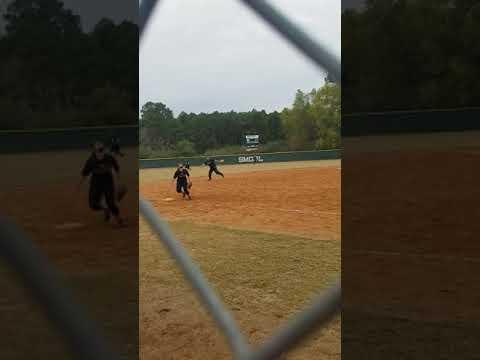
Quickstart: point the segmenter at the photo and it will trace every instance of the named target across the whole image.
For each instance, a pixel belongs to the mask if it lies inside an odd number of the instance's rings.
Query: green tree
[[[446,108],[478,106],[480,99],[480,84],[477,80],[480,74],[478,42],[480,31],[480,6],[477,0],[369,0],[362,11],[345,10],[342,15],[342,64],[343,110],[347,113],[435,108]]]
[[[170,137],[175,121],[173,113],[165,104],[161,103],[148,102],[142,106],[141,112],[140,124],[141,128],[141,142],[147,145],[154,146],[160,148],[167,148],[173,146],[172,140]]]
[[[302,150],[307,148],[315,142],[315,122],[310,109],[311,105],[311,94],[306,94],[300,90],[297,90],[292,108],[290,109],[284,109],[281,115],[286,138],[291,150]]]
[[[331,149],[340,147],[341,136],[340,132],[341,128],[340,124],[341,120],[341,90],[339,85],[332,83],[326,83],[320,90],[312,92],[312,102],[310,107],[310,111],[315,122],[317,136],[316,147],[319,149]]]
[[[0,103],[4,104],[6,111],[2,114],[9,119],[1,124],[3,129],[81,126],[136,123],[138,108],[138,26],[129,22],[124,22],[118,25],[107,19],[102,19],[91,33],[83,32],[80,25],[80,17],[64,7],[63,2],[58,0],[12,0],[4,10],[5,30],[0,36],[0,56],[1,60],[0,73]]]
[[[191,156],[195,154],[195,148],[194,144],[191,141],[187,140],[180,140],[176,145],[176,151],[179,155],[186,156]]]

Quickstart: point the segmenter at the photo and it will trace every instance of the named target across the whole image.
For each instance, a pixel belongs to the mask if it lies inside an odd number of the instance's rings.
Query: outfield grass
[[[259,232],[228,229],[222,226],[200,225],[187,221],[172,221],[171,225],[174,232],[238,321],[242,330],[252,343],[261,342],[292,315],[308,304],[311,298],[338,278],[340,271],[340,242],[336,240],[317,241],[300,237]],[[142,220],[140,228],[140,285],[141,309],[141,350],[143,359],[204,359],[229,359],[230,355],[222,337],[195,298],[189,286],[184,280],[176,265],[166,252],[159,241]],[[313,341],[294,351],[294,359],[338,359],[340,355],[340,319],[336,318],[327,328],[316,333]],[[176,351],[174,357],[169,357],[172,351]],[[201,331],[202,337],[195,337]]]

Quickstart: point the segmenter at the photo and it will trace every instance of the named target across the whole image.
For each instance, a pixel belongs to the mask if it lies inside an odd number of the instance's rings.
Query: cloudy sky
[[[69,9],[73,10],[74,13],[80,15],[82,20],[82,24],[85,30],[89,31],[103,17],[109,18],[117,23],[127,20],[133,22],[137,22],[138,18],[138,3],[132,0],[63,0],[64,6]]]
[[[117,23],[119,23],[125,20],[136,22],[138,21],[138,2],[131,0],[63,0],[64,7],[73,11],[76,14],[81,16],[82,26],[86,31],[92,30],[93,26],[101,19],[105,17],[110,19]],[[3,12],[12,0],[0,0],[0,12]],[[3,17],[0,17],[0,28],[3,28]]]
[[[246,111],[253,109],[280,110],[292,103],[296,89],[309,90],[320,87],[323,83],[325,74],[288,44],[237,0],[162,0],[141,45],[139,77],[140,83],[140,106],[148,101],[162,102],[172,109],[177,116],[179,112]],[[341,2],[337,0],[270,0],[276,6],[319,41],[323,43],[340,58],[341,40]]]

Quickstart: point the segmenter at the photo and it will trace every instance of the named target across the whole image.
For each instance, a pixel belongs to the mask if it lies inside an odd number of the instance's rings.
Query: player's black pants
[[[182,180],[177,180],[177,182],[176,189],[177,193],[183,193],[187,195],[189,195],[188,184],[187,178]]]
[[[212,177],[212,173],[216,173],[216,174],[221,176],[224,177],[223,173],[222,173],[215,167],[211,167],[209,171],[209,172],[208,176],[210,180]]]
[[[116,216],[119,215],[119,209],[116,204],[115,197],[115,188],[113,178],[112,176],[97,176],[93,175],[90,182],[89,197],[89,205],[92,210],[104,210],[104,208],[101,204],[102,197],[105,197],[106,203],[108,208],[112,214]]]

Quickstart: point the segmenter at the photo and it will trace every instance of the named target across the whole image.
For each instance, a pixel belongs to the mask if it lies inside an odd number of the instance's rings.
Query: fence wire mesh
[[[313,301],[312,305],[296,316],[262,345],[255,349],[251,348],[242,334],[233,318],[198,268],[150,203],[140,197],[140,211],[178,265],[201,301],[207,309],[226,338],[233,353],[234,358],[242,360],[260,360],[277,358],[303,340],[312,332],[326,323],[339,311],[341,300],[341,287],[339,281]],[[83,308],[75,302],[73,296],[61,282],[59,276],[48,261],[22,230],[6,220],[0,220],[0,254],[12,268],[16,270],[23,282],[32,292],[35,299],[43,305],[50,320],[64,334],[72,353],[76,358],[92,360],[98,359],[107,360],[119,359],[118,355],[111,349],[93,322],[89,320]],[[341,79],[340,61],[323,47],[318,44],[285,16],[266,1],[260,0],[238,0],[250,8],[321,68],[325,70],[337,81]],[[144,0],[139,4],[140,26],[140,41],[159,0]]]
[[[297,315],[262,345],[255,349],[251,348],[237,326],[233,318],[196,265],[170,230],[166,222],[162,220],[151,204],[144,199],[140,197],[140,211],[175,261],[192,287],[201,302],[211,315],[228,342],[235,359],[244,360],[264,360],[277,358],[306,338],[314,331],[329,321],[339,311],[341,302],[341,286],[339,281],[313,301],[312,305]],[[341,65],[339,60],[324,47],[320,45],[268,2],[261,0],[238,0],[250,9],[311,60],[321,69],[327,71],[330,78],[337,82],[341,80]],[[140,5],[141,28],[140,33],[142,38],[152,14],[160,0],[144,0]]]

